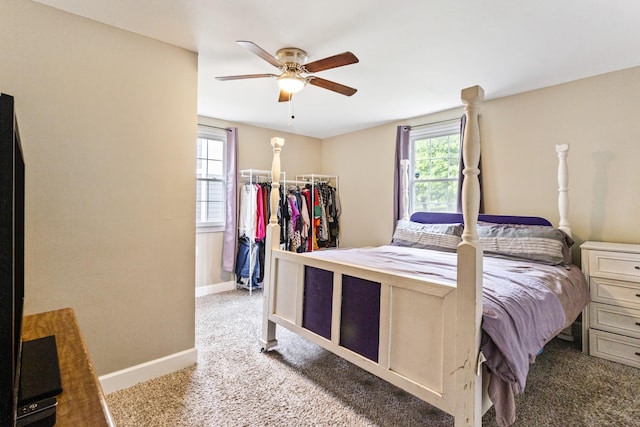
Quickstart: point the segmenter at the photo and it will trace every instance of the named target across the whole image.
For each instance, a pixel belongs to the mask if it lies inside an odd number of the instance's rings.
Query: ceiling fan
[[[351,52],[346,52],[308,63],[308,55],[304,50],[293,47],[282,48],[277,51],[275,57],[251,41],[241,41],[236,42],[279,69],[281,74],[253,74],[215,77],[220,81],[269,77],[276,77],[280,90],[278,102],[286,102],[291,100],[293,94],[301,90],[309,84],[333,91],[346,96],[352,96],[358,90],[353,88],[308,74],[339,67],[359,62],[358,58]]]

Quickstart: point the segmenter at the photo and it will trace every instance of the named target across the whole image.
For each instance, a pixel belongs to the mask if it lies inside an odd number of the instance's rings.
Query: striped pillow
[[[456,251],[458,245],[461,241],[461,237],[463,229],[462,224],[424,224],[400,219],[397,223],[392,240],[391,245],[446,251]]]
[[[501,224],[493,225],[478,225],[479,242],[486,253],[513,258],[529,260],[551,265],[566,264],[571,261],[566,259],[573,241],[566,233],[561,230],[547,226],[529,226]]]

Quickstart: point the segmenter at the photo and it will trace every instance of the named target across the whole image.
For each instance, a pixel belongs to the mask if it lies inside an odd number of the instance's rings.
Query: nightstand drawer
[[[608,251],[590,251],[589,256],[589,275],[592,276],[632,281],[640,281],[640,254],[636,253],[606,252]]]
[[[605,332],[596,330],[589,330],[589,344],[590,354],[599,357],[634,367],[640,368],[640,339],[631,338],[620,335]]]
[[[636,309],[640,309],[640,284],[638,283],[607,279],[594,277],[590,277],[590,290],[592,301],[632,308]]]
[[[640,310],[636,310],[623,307],[597,303],[590,303],[590,327],[614,333],[621,334],[631,337],[640,338]]]

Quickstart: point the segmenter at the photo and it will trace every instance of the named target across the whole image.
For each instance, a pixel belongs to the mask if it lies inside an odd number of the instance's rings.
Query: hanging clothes
[[[236,282],[243,285],[254,288],[260,287],[261,268],[257,259],[257,243],[251,241],[248,237],[245,236],[238,239],[238,248],[235,273],[236,275]]]
[[[264,240],[266,236],[266,220],[269,214],[268,206],[265,202],[270,194],[271,184],[248,182],[241,187],[239,198],[238,245],[236,257],[236,282],[246,287],[259,288],[264,278],[264,269],[265,255]]]
[[[251,242],[255,242],[256,234],[257,208],[257,193],[256,186],[252,183],[247,183],[241,187],[240,192],[239,215],[238,221],[239,237],[247,237]]]
[[[255,241],[261,241],[265,238],[266,234],[266,229],[264,219],[264,210],[263,189],[262,185],[256,185],[256,232]]]
[[[328,212],[329,234],[331,245],[331,247],[338,247],[339,227],[339,218],[341,210],[336,188],[329,186],[329,199]]]
[[[288,203],[282,206],[285,213],[285,218],[283,225],[287,241],[285,246],[287,250],[298,252],[310,252],[321,248],[338,247],[340,207],[336,188],[325,182],[317,182],[313,184],[309,183],[302,188],[288,189],[287,198]]]
[[[261,183],[262,192],[263,218],[262,222],[264,226],[265,236],[266,238],[266,228],[268,224],[270,216],[270,203],[271,183]],[[264,239],[257,242],[258,248],[258,261],[260,268],[260,274],[258,280],[261,284],[264,278],[265,264],[265,244]]]
[[[278,221],[280,225],[280,241],[281,247],[287,248],[288,244],[289,226],[290,214],[290,210],[288,206],[288,200],[285,196],[285,193],[283,187],[279,187],[279,190]]]
[[[295,252],[299,252],[302,242],[300,228],[300,221],[301,216],[297,197],[294,193],[290,192],[287,197],[288,201],[289,217],[290,217],[288,226],[289,250]]]
[[[261,186],[262,186],[263,204],[264,209],[263,209],[265,229],[266,231],[266,226],[269,224],[271,213],[270,205],[271,183],[262,183]]]
[[[306,247],[309,236],[310,221],[309,214],[307,206],[306,199],[299,190],[297,196],[299,202],[300,210],[300,223],[299,227],[300,231],[301,244],[299,248],[298,247],[298,252],[304,252]]]
[[[303,233],[306,234],[306,241],[303,252],[309,252],[313,250],[313,245],[312,238],[313,232],[312,228],[313,224],[313,211],[312,213],[313,205],[310,187],[306,187],[301,190],[301,195],[304,200],[305,205],[306,209],[306,214],[307,222],[305,223],[306,231]]]
[[[322,248],[337,247],[339,234],[339,217],[340,211],[336,188],[325,182],[320,182],[317,186],[319,198],[319,205],[321,208],[320,222],[317,229],[317,245]]]

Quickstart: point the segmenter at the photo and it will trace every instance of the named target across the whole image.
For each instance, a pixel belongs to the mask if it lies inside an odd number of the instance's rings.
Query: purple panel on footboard
[[[329,340],[331,339],[331,330],[333,291],[333,272],[308,266],[305,266],[304,301],[303,302],[303,327]]]
[[[340,345],[374,361],[378,362],[380,313],[380,283],[345,275],[342,279],[342,295],[341,318]]]

